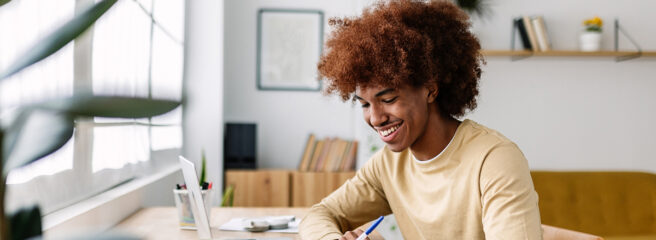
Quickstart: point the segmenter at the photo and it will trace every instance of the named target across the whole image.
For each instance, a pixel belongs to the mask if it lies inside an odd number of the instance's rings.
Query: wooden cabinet
[[[291,206],[296,207],[308,207],[320,202],[323,198],[327,196],[338,188],[348,180],[354,176],[355,172],[292,172],[292,189]]]
[[[309,207],[319,202],[355,175],[355,172],[303,172],[283,170],[227,170],[225,173],[225,182],[226,186],[231,185],[234,187],[234,207]]]
[[[258,206],[279,207],[286,207],[290,205],[290,171],[282,170],[260,170],[256,171],[250,170],[228,170],[225,174],[225,182],[226,186],[231,185],[234,187],[234,201],[233,203],[235,207],[254,207]]]

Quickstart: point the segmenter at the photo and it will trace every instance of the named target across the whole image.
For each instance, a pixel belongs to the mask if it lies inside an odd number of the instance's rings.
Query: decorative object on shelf
[[[601,43],[602,35],[601,37],[603,23],[602,19],[596,16],[594,18],[588,19],[583,22],[585,29],[581,34],[579,39],[580,41],[580,50],[586,52],[599,51],[601,48]]]
[[[286,90],[319,91],[320,83],[317,79],[316,66],[322,51],[323,39],[323,12],[318,10],[294,10],[272,9],[260,9],[258,13],[257,40],[257,64],[256,69],[258,90]]]

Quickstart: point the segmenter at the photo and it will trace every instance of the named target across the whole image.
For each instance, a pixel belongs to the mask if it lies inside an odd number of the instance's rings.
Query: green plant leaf
[[[234,186],[232,185],[230,185],[226,187],[222,200],[221,206],[224,207],[233,207],[234,191]]]
[[[480,17],[484,17],[490,15],[490,7],[487,0],[455,0],[456,4],[462,9],[468,13],[477,15]]]
[[[93,117],[91,116],[130,118],[143,118],[163,114],[176,108],[180,103],[176,101],[166,100],[158,100],[138,98],[99,96],[89,96],[72,97],[52,100],[45,102],[27,106],[4,132],[2,158],[4,163],[3,174],[7,174],[10,170],[33,162],[55,151],[65,144],[72,135],[74,127],[74,117],[79,116]]]
[[[128,118],[142,118],[156,116],[171,111],[180,105],[179,101],[139,98],[108,96],[94,96],[88,95],[86,96],[78,96],[53,100],[35,105],[32,107],[43,109],[66,112],[75,116],[86,116],[90,117],[94,116],[103,117]]]
[[[72,136],[74,129],[74,120],[72,116],[62,112],[52,111],[46,111],[34,109],[24,109],[18,116],[10,127],[6,129],[3,141],[3,171],[4,177],[11,170],[18,167],[23,166],[39,159],[55,151],[64,145]]]
[[[104,0],[97,3],[93,6],[79,14],[47,36],[34,44],[32,47],[28,48],[25,54],[19,55],[21,57],[16,60],[4,71],[0,75],[0,80],[4,79],[37,62],[38,62],[56,52],[81,34],[88,28],[114,4],[118,0]]]
[[[12,0],[0,0],[0,6],[1,6],[11,1]]]
[[[22,240],[42,235],[42,231],[41,214],[38,206],[35,205],[30,207],[22,208],[8,215],[9,223],[9,227],[11,236],[10,239],[15,240]]]
[[[206,180],[206,161],[205,152],[203,149],[201,155],[202,155],[201,166],[201,170],[199,182],[202,187],[203,184]]]

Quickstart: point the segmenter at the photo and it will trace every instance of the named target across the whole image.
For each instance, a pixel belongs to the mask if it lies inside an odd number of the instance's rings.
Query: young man
[[[405,239],[541,239],[541,233],[537,194],[535,193],[526,159],[516,145],[499,133],[469,120],[457,121],[466,111],[475,108],[482,61],[478,40],[469,31],[468,16],[451,3],[431,1],[392,0],[386,3],[379,3],[356,18],[332,19],[330,24],[336,27],[327,44],[327,51],[322,57],[318,67],[321,77],[327,81],[327,93],[338,93],[344,100],[355,99],[362,105],[365,120],[387,145],[378,152],[357,172],[356,176],[312,208],[301,224],[300,232],[302,239],[356,239],[363,231],[355,228],[382,215],[393,213]]]

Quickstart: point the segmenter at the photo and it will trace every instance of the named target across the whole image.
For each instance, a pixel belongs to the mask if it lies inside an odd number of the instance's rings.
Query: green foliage
[[[105,0],[95,4],[95,5],[75,17],[38,42],[28,49],[26,53],[22,55],[15,61],[0,76],[0,80],[4,79],[37,62],[47,57],[56,52],[85,31],[89,27],[113,5],[118,0]],[[0,6],[5,3],[0,2]]]
[[[455,1],[458,6],[465,11],[470,14],[474,14],[480,17],[488,16],[489,12],[489,8],[486,0],[457,0]]]
[[[206,182],[206,158],[204,149],[203,148],[201,155],[201,172],[200,176],[199,183],[201,186]]]
[[[9,224],[12,230],[11,239],[14,240],[18,240],[27,239],[33,237],[40,236],[42,227],[41,218],[41,214],[38,206],[32,206],[30,207],[22,208],[13,213],[9,214]]]
[[[43,157],[55,151],[65,144],[72,135],[74,130],[73,116],[67,114],[62,112],[50,111],[40,111],[28,108],[22,111],[9,127],[5,132],[2,149],[3,170],[2,175],[6,176],[10,170],[26,165]]]
[[[21,112],[7,129],[2,131],[6,132],[3,144],[3,172],[5,176],[12,169],[29,164],[55,151],[65,144],[73,134],[74,124],[74,119],[79,116],[90,117],[94,116],[124,118],[143,118],[163,114],[176,108],[180,103],[175,101],[138,98],[99,96],[86,95],[88,96],[78,96],[52,100],[23,107]]]
[[[177,101],[149,99],[145,98],[122,97],[114,96],[99,96],[87,95],[85,96],[78,96],[53,100],[35,105],[34,107],[41,109],[66,112],[72,115],[92,117],[91,116],[121,118],[144,118],[162,114],[171,111],[181,104]]]
[[[591,26],[586,26],[586,31],[591,32],[597,32],[601,33],[602,32],[602,28],[601,26],[593,25],[589,25]]]
[[[233,207],[234,193],[234,186],[232,185],[230,185],[226,187],[222,200],[221,206],[224,207]]]
[[[2,181],[0,187],[0,239],[24,239],[41,235],[41,215],[38,206],[22,209],[12,214],[7,218],[5,214],[4,202],[7,173],[12,169],[29,164],[55,151],[65,144],[72,136],[74,129],[74,119],[81,116],[90,117],[144,118],[162,114],[170,111],[179,106],[180,102],[175,101],[120,97],[84,95],[52,100],[18,108],[16,117],[8,124],[0,126],[0,149]],[[39,41],[0,74],[0,81],[51,55],[76,38],[87,29],[112,6],[118,0],[103,0],[84,11]],[[73,239],[136,239],[128,236],[102,233],[102,235],[84,236]],[[6,4],[10,0],[0,0],[0,6]]]

